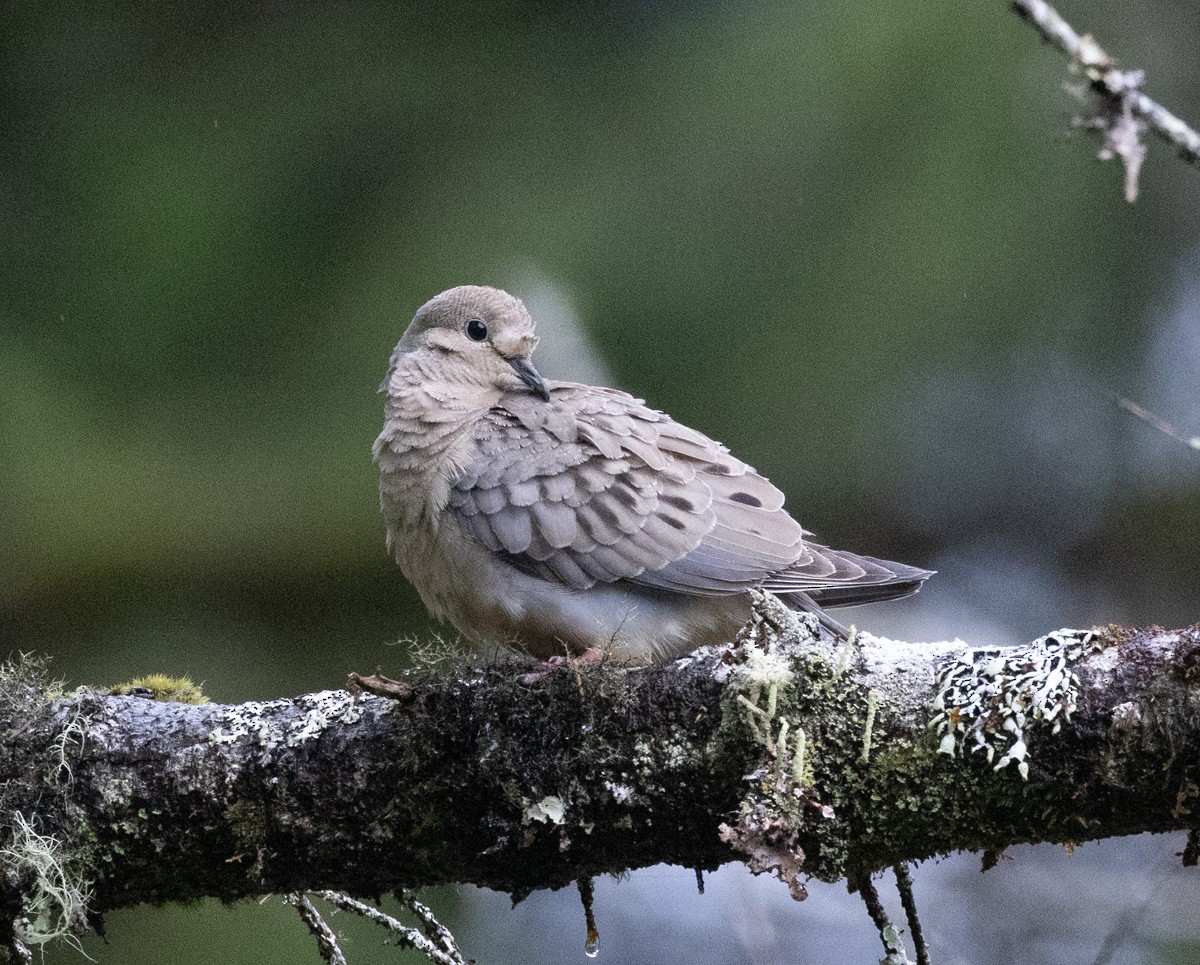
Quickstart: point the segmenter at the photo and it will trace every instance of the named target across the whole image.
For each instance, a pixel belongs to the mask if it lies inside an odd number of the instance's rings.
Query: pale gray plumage
[[[505,644],[542,658],[596,648],[642,664],[678,656],[699,645],[729,640],[749,615],[749,589],[761,588],[802,609],[891,599],[917,591],[930,572],[816,545],[783,508],[784,494],[718,443],[616,389],[542,380],[529,360],[537,343],[532,320],[519,299],[491,287],[465,286],[445,291],[420,308],[394,351],[386,381],[385,423],[374,449],[389,547],[430,610],[477,644]]]

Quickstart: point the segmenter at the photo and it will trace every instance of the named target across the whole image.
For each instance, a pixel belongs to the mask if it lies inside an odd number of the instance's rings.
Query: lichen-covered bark
[[[0,691],[0,726],[9,734],[1,750],[0,843],[17,855],[19,817],[62,845],[91,915],[130,904],[333,888],[371,897],[400,887],[467,881],[517,893],[664,861],[706,868],[734,858],[780,874],[799,897],[806,874],[832,879],[955,849],[998,850],[1018,841],[1071,840],[1195,826],[1200,802],[1200,630],[1064,632],[1023,648],[965,653],[961,644],[906,645],[872,638],[844,647],[815,639],[810,626],[764,597],[738,645],[703,651],[673,665],[634,670],[605,666],[556,671],[528,685],[513,666],[459,667],[450,675],[416,671],[406,703],[334,692],[239,706],[191,705],[82,693],[47,701]],[[41,885],[32,865],[9,859],[0,886],[0,909],[26,940],[41,935],[31,918]]]

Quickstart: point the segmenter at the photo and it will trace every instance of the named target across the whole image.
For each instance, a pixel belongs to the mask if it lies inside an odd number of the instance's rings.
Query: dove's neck
[[[420,527],[435,529],[448,501],[451,485],[475,455],[474,425],[499,400],[501,393],[494,388],[437,379],[419,359],[402,359],[388,377],[384,427],[373,448],[380,470],[381,506],[392,541],[403,540],[405,530]]]

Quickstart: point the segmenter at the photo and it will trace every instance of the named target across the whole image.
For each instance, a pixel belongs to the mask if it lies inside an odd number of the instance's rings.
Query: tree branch
[[[1099,101],[1096,117],[1084,123],[1105,132],[1105,144],[1100,153],[1101,160],[1119,156],[1125,165],[1126,175],[1125,195],[1129,202],[1136,200],[1140,167],[1146,151],[1140,137],[1146,124],[1162,138],[1177,148],[1184,159],[1195,165],[1200,165],[1200,135],[1190,126],[1140,90],[1145,74],[1140,70],[1118,70],[1115,62],[1089,34],[1079,35],[1061,15],[1045,0],[1011,0],[1013,11],[1037,29],[1045,41],[1054,45],[1082,69]]]
[[[512,665],[460,667],[453,676],[411,671],[408,702],[334,692],[235,706],[177,704],[83,692],[49,701],[19,665],[0,675],[0,842],[7,850],[0,897],[8,944],[37,942],[64,926],[76,929],[108,910],[136,904],[336,889],[366,896],[442,883],[469,882],[515,893],[663,862],[708,869],[733,859],[778,874],[799,898],[807,875],[830,881],[958,849],[998,851],[1018,841],[1068,841],[1196,826],[1200,791],[1200,630],[1062,632],[1019,648],[967,650],[960,644],[903,644],[867,637],[838,648],[814,636],[814,625],[764,596],[736,645],[705,650],[667,666],[628,670],[611,666],[557,671],[528,686]],[[47,839],[59,850],[47,871]]]

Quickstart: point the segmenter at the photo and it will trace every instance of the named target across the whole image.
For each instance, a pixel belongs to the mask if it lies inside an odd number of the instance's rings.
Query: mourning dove
[[[434,617],[448,621],[475,645],[507,645],[541,659],[598,650],[634,664],[674,659],[700,646],[729,641],[750,616],[751,590],[771,591],[792,608],[807,610],[898,598],[916,592],[930,571],[818,546],[784,508],[784,494],[724,446],[617,389],[544,380],[533,366],[535,323],[520,300],[494,287],[464,286],[445,291],[420,307],[395,349],[381,390],[386,396],[384,427],[374,446],[389,550]]]

